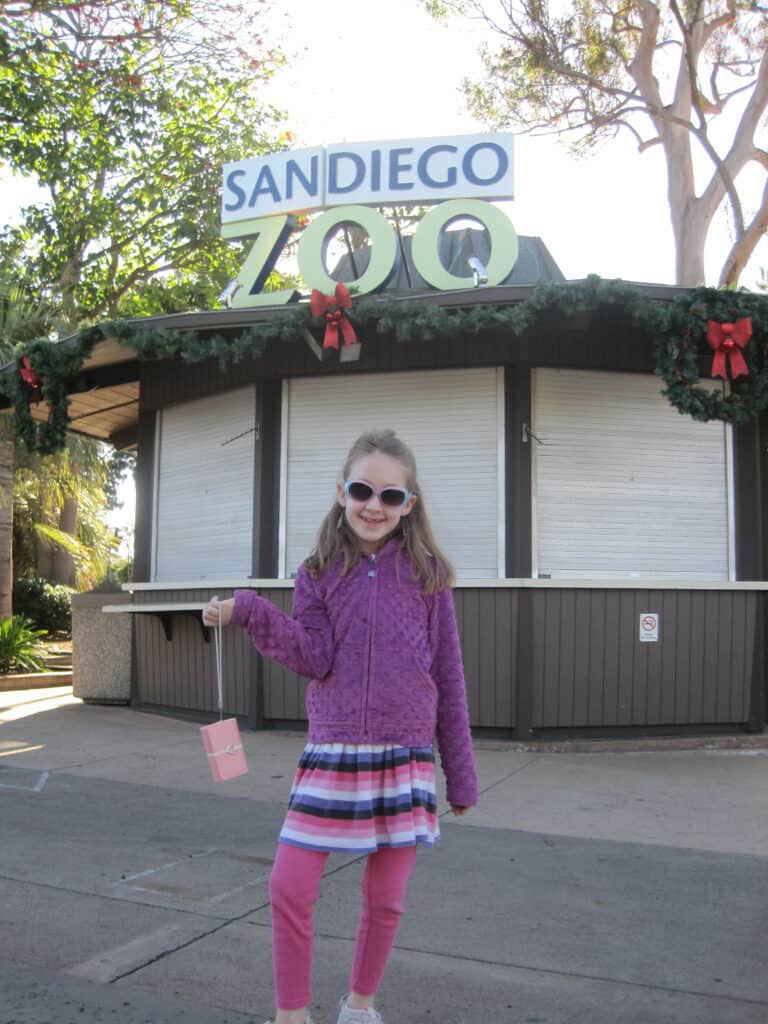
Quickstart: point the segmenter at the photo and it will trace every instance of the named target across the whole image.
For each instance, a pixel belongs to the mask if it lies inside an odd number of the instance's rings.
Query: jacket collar
[[[377,562],[380,563],[394,559],[403,542],[402,535],[396,534],[389,538],[376,553],[375,557]],[[361,551],[361,561],[368,562],[372,556],[366,552]]]

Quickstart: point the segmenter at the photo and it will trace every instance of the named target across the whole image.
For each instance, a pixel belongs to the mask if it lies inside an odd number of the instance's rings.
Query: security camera
[[[477,256],[473,255],[468,257],[468,263],[473,273],[474,285],[476,287],[487,284],[488,278],[487,268]]]

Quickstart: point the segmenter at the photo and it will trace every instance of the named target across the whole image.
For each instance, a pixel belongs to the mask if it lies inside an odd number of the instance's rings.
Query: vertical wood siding
[[[455,603],[462,644],[471,722],[474,727],[514,729],[521,696],[531,707],[533,729],[733,724],[749,722],[756,627],[765,599],[759,592],[660,590],[456,588]],[[200,627],[190,616],[173,615],[173,639],[168,643],[157,615],[136,615],[136,694],[142,704],[216,713],[214,644],[205,644]],[[243,629],[224,632],[225,712],[244,717],[252,711],[259,662],[263,673],[263,723],[305,721],[306,681],[254,651]],[[136,592],[135,603],[206,600],[206,590]],[[660,640],[654,644],[638,641],[640,613],[660,613]],[[260,592],[289,614],[293,590],[277,587]],[[518,628],[522,600],[531,608],[531,636],[521,637]],[[518,650],[523,642],[530,655],[518,671]]]
[[[217,714],[218,706],[214,642],[205,643],[200,624],[187,614],[174,614],[172,621],[172,640],[168,642],[159,616],[148,613],[135,615],[135,640],[136,644],[135,683],[137,698],[140,703]],[[243,630],[227,629],[223,631],[223,682],[225,715],[247,716],[249,709],[248,699],[253,656],[251,644]],[[207,601],[211,591],[187,590],[136,592],[133,599],[136,604]],[[222,591],[221,597],[231,596]]]
[[[308,682],[270,659],[264,659],[264,720],[306,720],[305,699]],[[289,614],[292,607],[293,589],[277,588],[273,590],[261,590],[261,594]]]
[[[511,589],[487,589],[457,588],[454,592],[457,619],[462,647],[471,723],[479,727],[504,727],[514,727],[517,692],[516,665],[518,606],[518,591]]]
[[[574,590],[533,590],[533,662],[531,668],[534,728],[640,726],[729,723],[745,722],[749,719],[755,633],[760,596],[753,592],[724,591]],[[639,618],[644,611],[660,613],[659,642],[639,642]]]

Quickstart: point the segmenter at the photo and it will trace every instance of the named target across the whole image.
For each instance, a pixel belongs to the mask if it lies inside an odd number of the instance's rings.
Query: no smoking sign
[[[658,642],[659,636],[659,627],[660,617],[658,613],[646,612],[640,614],[639,625],[639,640],[642,642]]]

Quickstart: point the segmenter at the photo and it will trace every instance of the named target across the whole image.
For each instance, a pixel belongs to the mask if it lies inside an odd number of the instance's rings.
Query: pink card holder
[[[200,728],[201,733],[214,781],[221,782],[245,774],[249,771],[236,719],[230,718]]]
[[[217,677],[219,721],[200,728],[202,739],[214,781],[221,782],[248,773],[248,767],[237,722],[235,718],[223,719],[223,688],[221,623],[214,630]]]

